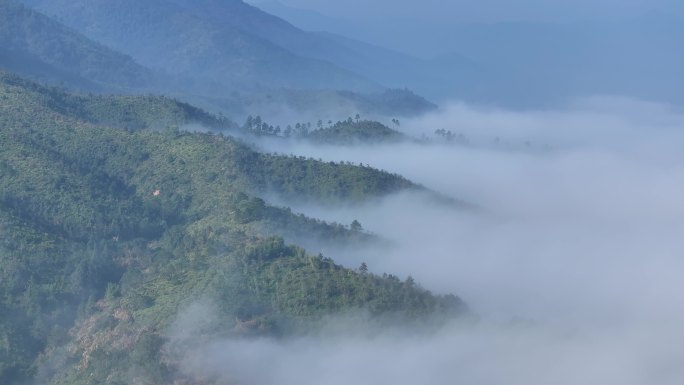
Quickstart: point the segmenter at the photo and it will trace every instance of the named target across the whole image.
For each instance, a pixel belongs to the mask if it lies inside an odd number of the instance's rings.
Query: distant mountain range
[[[240,119],[250,114],[280,114],[284,111],[306,113],[313,118],[345,118],[359,112],[366,114],[400,116],[426,112],[436,107],[408,90],[391,90],[352,71],[312,55],[308,57],[289,50],[263,37],[268,30],[278,43],[288,34],[292,48],[299,38],[301,46],[314,46],[318,37],[299,30],[284,21],[239,1],[190,3],[178,0],[65,2],[55,1],[25,1],[23,5],[13,0],[0,0],[0,68],[43,82],[91,92],[138,93],[159,93],[173,96]]]
[[[38,9],[93,39],[131,56],[143,65],[172,74],[215,84],[215,93],[223,89],[259,90],[276,88],[321,89],[341,89],[365,92],[375,92],[383,90],[380,85],[336,66],[331,63],[300,56],[262,37],[262,30],[273,30],[285,22],[255,9],[239,1],[210,1],[188,2],[176,0],[123,0],[114,2],[105,0],[73,1],[55,1],[29,0],[24,2]]]
[[[400,21],[384,20],[381,27],[396,32],[396,39],[425,39],[425,44],[449,52],[427,60],[340,35],[346,31],[355,36],[372,35],[370,26],[365,33],[357,21],[337,20],[270,1],[256,7],[239,0],[122,0],[114,2],[103,0],[22,0],[26,4],[53,18],[49,19],[25,8],[20,15],[10,0],[3,0],[4,8],[13,7],[15,17],[3,24],[2,67],[41,80],[58,79],[62,83],[100,90],[108,83],[114,91],[128,88],[165,93],[214,110],[241,117],[255,113],[278,115],[284,111],[308,111],[312,117],[327,118],[324,111],[342,111],[339,115],[355,113],[401,115],[426,112],[435,107],[410,91],[402,94],[407,110],[390,105],[383,96],[388,88],[408,89],[437,102],[456,99],[474,103],[527,108],[561,104],[575,98],[596,95],[617,95],[678,104],[684,103],[684,77],[680,76],[684,65],[684,52],[677,48],[684,43],[684,22],[668,15],[652,15],[633,20],[560,24],[538,23],[506,23],[454,25],[428,25],[418,28],[403,28]],[[45,47],[69,47],[73,57],[53,57]],[[272,12],[309,28],[329,26],[326,31],[306,31],[268,12]]]
[[[684,46],[684,19],[668,13],[652,13],[623,19],[560,23],[523,22],[473,23],[451,23],[387,18],[380,20],[360,17],[354,20],[337,18],[304,9],[300,9],[272,0],[254,0],[255,4],[265,11],[281,17],[304,29],[331,32],[399,49],[428,58],[414,63],[403,84],[434,100],[459,99],[471,102],[513,107],[536,108],[561,104],[578,97],[601,95],[616,95],[684,105],[684,51],[678,47]]]

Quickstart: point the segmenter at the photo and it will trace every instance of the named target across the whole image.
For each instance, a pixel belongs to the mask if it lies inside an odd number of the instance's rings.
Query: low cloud
[[[370,248],[356,251],[324,250],[327,255],[353,268],[364,260],[373,272],[411,275],[426,288],[439,293],[451,292],[464,298],[483,320],[475,325],[451,325],[430,335],[379,333],[373,338],[335,334],[287,341],[262,340],[222,341],[194,353],[207,370],[253,384],[375,384],[379,383],[480,384],[680,384],[684,379],[684,334],[680,331],[684,318],[682,303],[684,263],[684,208],[681,197],[684,190],[684,115],[666,106],[615,98],[592,98],[575,103],[563,110],[516,112],[475,108],[457,103],[435,114],[403,123],[404,131],[417,137],[444,128],[468,136],[469,146],[439,143],[357,147],[324,147],[299,144],[263,144],[271,150],[333,160],[360,162],[401,174],[432,189],[475,204],[480,210],[470,211],[446,208],[419,195],[400,194],[370,206],[337,208],[310,206],[292,207],[311,216],[347,223],[357,218],[365,228],[393,242],[392,248]]]

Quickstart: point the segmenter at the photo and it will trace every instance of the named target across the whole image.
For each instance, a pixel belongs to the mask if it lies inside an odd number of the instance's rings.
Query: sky
[[[499,0],[420,0],[348,0],[343,2],[336,0],[280,0],[281,3],[295,7],[314,10],[326,15],[350,19],[377,18],[387,18],[418,19],[442,22],[488,22],[511,21],[568,21],[588,19],[608,19],[634,16],[657,10],[681,15],[684,8],[681,2],[674,0],[523,0],[519,1]]]

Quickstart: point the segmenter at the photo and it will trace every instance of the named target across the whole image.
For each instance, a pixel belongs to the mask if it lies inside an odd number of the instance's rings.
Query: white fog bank
[[[226,364],[257,384],[542,384],[671,385],[684,383],[684,198],[684,115],[665,106],[621,99],[593,98],[557,111],[515,112],[474,108],[457,103],[435,114],[401,124],[404,131],[417,137],[443,128],[466,135],[470,146],[407,144],[372,147],[319,147],[308,145],[272,146],[270,150],[332,160],[360,162],[403,175],[429,188],[476,205],[480,210],[472,211],[445,208],[416,195],[398,195],[364,207],[330,208],[313,206],[292,208],[312,216],[346,224],[357,218],[366,229],[395,242],[391,250],[368,249],[352,253],[327,249],[328,255],[352,268],[365,260],[372,272],[413,276],[423,287],[439,293],[451,292],[462,297],[483,320],[478,326],[450,326],[429,337],[382,335],[374,339],[338,336],[279,343],[273,341],[221,342],[200,353]],[[523,320],[524,327],[507,326],[514,320]],[[272,363],[266,368],[256,367],[263,360]]]

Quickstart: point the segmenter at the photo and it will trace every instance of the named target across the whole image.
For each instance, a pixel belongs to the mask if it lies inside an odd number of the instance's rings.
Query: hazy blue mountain
[[[390,84],[391,77],[355,75],[354,69],[364,70],[367,61],[376,71],[366,71],[365,75],[379,75],[390,72],[391,65],[377,65],[378,60],[373,60],[326,37],[301,31],[286,22],[239,1],[215,1],[153,0],[142,3],[129,0],[112,3],[105,1],[78,2],[27,0],[23,2],[41,10],[97,41],[132,56],[141,63],[168,76],[163,88],[154,89],[208,108],[241,117],[251,114],[274,115],[284,111],[305,111],[310,115],[324,116],[334,107],[334,118],[342,118],[358,112],[400,116],[428,111],[435,106],[410,92],[401,93],[402,103],[396,103],[398,91],[389,92],[378,83]],[[386,63],[401,61],[390,58]],[[365,79],[373,78],[377,83]]]
[[[101,22],[107,24],[114,37],[104,38],[105,32],[92,33],[87,27],[79,31],[60,22],[64,17],[51,17],[12,0],[1,0],[0,8],[0,68],[46,83],[89,92],[119,93],[123,92],[164,94],[242,119],[250,114],[278,114],[285,110],[289,112],[305,112],[312,116],[327,116],[332,105],[339,114],[333,118],[342,118],[358,112],[402,116],[430,110],[434,106],[410,92],[388,91],[382,87],[323,61],[301,58],[258,37],[248,37],[243,46],[225,48],[224,53],[214,54],[211,48],[201,46],[202,37],[207,31],[201,17],[197,17],[181,3],[169,5],[178,18],[168,23],[178,25],[178,34],[197,38],[198,46],[188,39],[186,48],[205,52],[199,56],[186,52],[167,52],[173,33],[165,21],[159,21],[161,35],[167,34],[167,38],[155,37],[154,27],[140,28],[140,35],[153,35],[143,45],[126,24],[118,25],[111,18],[103,16]],[[130,19],[142,24],[148,19],[155,19],[151,2],[129,9],[108,4],[122,14],[116,20]],[[155,65],[155,69],[141,65],[131,57],[112,48],[112,41],[119,42],[118,48],[134,47],[136,42],[142,58]],[[90,3],[80,9],[81,17],[71,20],[81,22],[96,9],[109,15],[108,5]],[[239,2],[245,10],[276,24],[285,22]],[[228,50],[237,63],[227,62],[224,55]],[[155,39],[167,40],[167,48],[160,48]],[[174,58],[174,65],[164,63],[163,55]],[[182,21],[186,19],[194,21],[187,24],[189,30],[185,34]],[[396,104],[395,100],[400,93],[406,103]],[[155,51],[154,55],[145,52],[146,43]],[[243,32],[235,30],[239,36],[236,44],[240,45]],[[264,65],[251,66],[250,60],[260,61]],[[166,9],[162,1],[156,3],[159,9]],[[259,49],[257,53],[249,43],[254,42]],[[46,11],[56,4],[46,2]],[[307,67],[306,63],[314,63],[316,68]],[[277,75],[267,67],[275,68]]]
[[[215,95],[225,96],[227,88],[251,92],[268,89],[270,94],[278,94],[277,88],[342,90],[366,93],[378,93],[383,89],[379,84],[393,88],[411,88],[429,97],[443,95],[445,89],[464,88],[478,68],[477,64],[465,58],[452,61],[448,68],[435,66],[433,62],[329,33],[304,31],[279,18],[238,0],[223,1],[215,0],[156,0],[140,3],[130,0],[113,3],[100,0],[81,5],[77,2],[34,0],[24,0],[93,38],[132,56],[145,65],[210,84],[198,89],[205,93],[209,90]]]
[[[336,18],[328,16],[315,11],[306,9],[293,7],[274,0],[263,0],[250,2],[255,6],[264,11],[277,16],[289,22],[298,27],[308,31],[324,31],[338,33],[345,28],[349,28],[350,21]]]
[[[264,12],[257,8],[238,0],[229,1],[221,0],[168,0],[205,19],[228,24],[273,43],[298,55],[332,63],[338,66],[362,75],[390,87],[411,87],[411,71],[423,71],[425,65],[415,58],[408,55],[327,33],[314,33],[302,30],[280,18]]]
[[[465,56],[455,53],[432,59],[424,59],[390,50],[378,46],[335,34],[324,32],[315,33],[336,44],[354,52],[354,57],[358,59],[345,64],[351,69],[365,74],[386,84],[396,84],[401,87],[407,87],[433,100],[439,101],[451,98],[456,94],[475,94],[482,85],[482,79],[494,76],[484,65]],[[346,63],[342,57],[339,62]]]
[[[311,11],[296,8],[274,1],[254,2],[263,9],[306,29],[321,29],[431,59],[406,74],[406,85],[434,100],[461,99],[472,102],[518,107],[530,107],[558,104],[574,98],[599,94],[612,94],[680,104],[684,101],[682,69],[684,65],[684,52],[678,48],[684,44],[684,22],[674,14],[654,13],[613,19],[599,18],[584,22],[466,22],[461,18],[455,21],[408,19],[385,17],[381,20],[368,16],[352,18],[334,18]],[[468,67],[468,60],[475,65]]]
[[[27,0],[26,3],[54,17],[90,37],[129,55],[144,65],[174,74],[213,83],[216,91],[225,88],[246,90],[279,88],[338,89],[369,92],[383,89],[375,83],[329,62],[303,57],[259,36],[269,25],[278,23],[279,19],[263,14],[239,1],[214,2],[193,3],[167,0],[151,0],[143,2],[133,0],[105,1]],[[254,21],[258,27],[250,30],[242,23],[242,19]]]
[[[475,79],[481,78],[483,72],[480,64],[463,56],[452,55],[447,67],[440,61],[426,60],[404,53],[349,37],[349,33],[358,37],[357,24],[351,21],[332,19],[314,12],[289,7],[277,2],[257,3],[257,7],[282,17],[297,26],[313,32],[306,32],[280,20],[276,29],[263,28],[260,24],[250,24],[248,17],[244,22],[246,28],[260,32],[262,37],[276,42],[280,45],[300,54],[333,62],[342,67],[376,80],[383,84],[393,87],[407,87],[427,97],[441,99],[453,89],[472,89]],[[225,5],[229,2],[218,2]]]
[[[38,80],[90,90],[120,90],[150,87],[154,82],[153,72],[138,64],[131,58],[92,41],[82,35],[39,13],[11,0],[0,0],[0,67]]]

